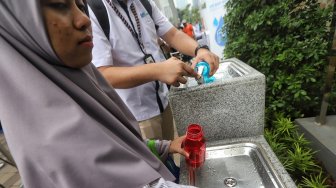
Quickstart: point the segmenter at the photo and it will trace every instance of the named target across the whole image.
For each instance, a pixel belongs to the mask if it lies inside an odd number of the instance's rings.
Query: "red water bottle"
[[[201,126],[197,124],[190,124],[187,128],[187,134],[186,138],[184,142],[184,150],[189,153],[189,158],[186,158],[186,163],[190,166],[188,167],[197,168],[199,167],[204,163],[205,159],[205,152],[206,148],[204,134]]]

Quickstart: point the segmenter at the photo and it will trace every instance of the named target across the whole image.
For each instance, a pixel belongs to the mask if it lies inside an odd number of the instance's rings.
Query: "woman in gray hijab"
[[[174,177],[158,158],[152,154],[141,137],[137,122],[115,92],[91,64],[92,37],[90,22],[86,14],[86,4],[80,0],[0,0],[0,118],[8,145],[19,170],[25,188],[108,188],[159,187],[185,187],[172,183]],[[176,152],[186,155],[181,146],[184,136],[172,141],[155,141],[154,146],[162,160],[167,156],[168,151],[172,153]]]

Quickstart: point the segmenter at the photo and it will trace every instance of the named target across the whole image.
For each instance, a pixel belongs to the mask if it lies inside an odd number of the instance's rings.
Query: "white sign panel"
[[[210,50],[220,57],[221,59],[223,56],[223,52],[225,47],[226,39],[226,35],[222,30],[222,29],[224,25],[224,20],[223,16],[226,14],[225,5],[228,0],[206,0],[205,3],[206,3],[206,7],[205,9],[201,9],[201,17],[203,18],[203,22],[205,26],[206,31],[208,35],[209,44]]]

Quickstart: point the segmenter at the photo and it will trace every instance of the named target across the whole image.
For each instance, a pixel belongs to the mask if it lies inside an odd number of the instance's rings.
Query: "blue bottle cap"
[[[211,76],[211,78],[209,75],[210,71],[210,67],[208,63],[204,61],[202,61],[198,63],[197,64],[195,67],[195,71],[202,76],[201,77],[201,78],[197,80],[198,84],[209,83],[213,82],[214,80],[215,82],[215,77]]]

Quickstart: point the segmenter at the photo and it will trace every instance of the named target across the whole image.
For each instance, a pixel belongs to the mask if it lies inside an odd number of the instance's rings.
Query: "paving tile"
[[[6,188],[20,188],[21,184],[21,182],[19,174],[17,168],[9,164],[5,163],[5,164],[0,170],[0,184],[4,185],[5,187]],[[8,147],[4,137],[3,134],[0,134],[0,143],[4,148],[8,149]],[[2,158],[6,159],[2,153],[0,153],[0,158]]]
[[[21,179],[20,179],[14,183],[13,186],[20,186],[21,184]]]
[[[17,169],[11,165],[7,164],[5,164],[5,165],[2,169],[1,167],[0,173],[14,173],[12,172],[16,173],[17,171]]]
[[[20,188],[20,185],[13,185],[8,188]]]
[[[15,174],[16,173],[2,173],[4,174],[0,174],[0,183],[3,184]]]
[[[14,173],[7,181],[2,184],[6,187],[8,187],[13,186],[19,179],[20,181],[20,177],[18,173]]]

